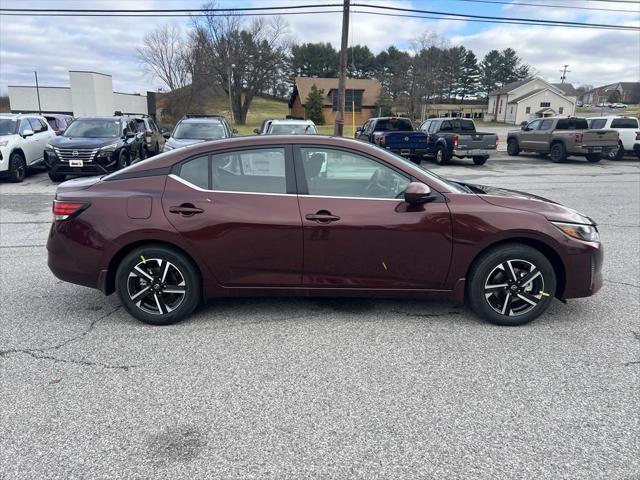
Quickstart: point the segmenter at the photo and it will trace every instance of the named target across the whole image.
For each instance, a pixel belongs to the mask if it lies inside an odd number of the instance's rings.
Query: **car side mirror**
[[[434,198],[431,191],[430,187],[423,183],[419,182],[411,182],[405,190],[404,195],[405,202],[412,205],[417,205],[426,203],[430,201]]]
[[[254,130],[253,128],[253,133],[255,134],[259,134],[259,131],[256,127]]]
[[[164,134],[162,134],[165,139],[169,139],[171,135],[171,133],[166,131],[164,132],[162,133]]]
[[[232,133],[234,134],[238,134],[238,130],[234,128],[233,130],[232,128]]]
[[[35,135],[34,134],[34,131],[30,129],[25,129],[22,133],[23,138],[24,138]]]

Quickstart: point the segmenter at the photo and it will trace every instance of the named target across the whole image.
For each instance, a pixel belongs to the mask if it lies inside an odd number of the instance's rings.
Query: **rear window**
[[[395,118],[391,119],[384,119],[378,121],[375,127],[375,131],[412,131],[413,129],[412,123],[409,119],[401,118]]]
[[[634,118],[617,118],[612,121],[611,128],[629,128],[633,129],[638,128],[638,120]]]
[[[461,120],[459,121],[460,125],[460,130],[463,131],[470,131],[475,132],[475,126],[473,122],[474,121],[466,120]]]
[[[595,119],[589,121],[589,127],[592,129],[599,129],[603,128],[606,124],[606,119]]]
[[[582,118],[569,118],[565,119],[559,119],[556,126],[556,130],[569,130],[584,129],[588,129],[589,127],[587,120]]]

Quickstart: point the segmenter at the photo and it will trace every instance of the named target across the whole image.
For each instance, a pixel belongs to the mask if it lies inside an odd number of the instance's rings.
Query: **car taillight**
[[[499,142],[499,137],[500,136],[496,135],[496,144],[500,143]]]
[[[54,200],[52,212],[53,210],[54,221],[59,221],[67,219],[71,216],[76,214],[87,208],[90,205],[86,203],[76,203],[66,202]]]
[[[582,142],[583,140],[583,133],[579,132],[578,132],[574,134],[576,143],[577,142]]]
[[[385,136],[384,134],[380,136],[379,143],[381,145],[385,145],[386,141]]]
[[[636,131],[636,141],[640,141],[640,131]]]
[[[457,148],[459,143],[459,136],[458,134],[454,134],[453,137],[453,144],[454,148]]]

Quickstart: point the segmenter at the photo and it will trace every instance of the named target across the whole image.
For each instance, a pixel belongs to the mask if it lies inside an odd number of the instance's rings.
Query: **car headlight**
[[[49,143],[47,143],[45,147],[46,151],[47,150],[53,151],[54,150],[54,146]]]
[[[118,146],[117,142],[112,144],[104,146],[99,149],[99,153],[111,153],[115,151]]]
[[[579,240],[591,242],[600,242],[599,233],[597,229],[594,225],[577,224],[557,222],[552,222],[554,226],[555,226],[568,236]]]

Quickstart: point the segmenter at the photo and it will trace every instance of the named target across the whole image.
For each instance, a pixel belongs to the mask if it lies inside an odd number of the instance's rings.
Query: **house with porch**
[[[552,84],[539,77],[535,77],[510,83],[489,94],[487,112],[484,117],[485,121],[493,121],[518,125],[523,122],[538,118],[559,115],[571,116],[575,114],[575,110],[578,94],[572,85],[567,83],[561,84]]]
[[[318,90],[323,90],[323,111],[326,124],[334,123],[337,111],[338,97],[338,78],[306,77],[296,77],[293,90],[289,102],[289,114],[294,117],[306,118],[305,106],[309,94],[314,84]],[[353,122],[357,125],[361,125],[367,120],[378,113],[377,105],[381,90],[381,85],[379,81],[371,79],[347,79],[345,97],[345,123],[349,124]]]
[[[613,91],[617,91],[619,100],[621,102],[629,104],[640,103],[640,82],[619,82],[617,83],[611,84],[595,88],[583,94],[582,101],[586,104],[595,105],[608,102]]]

